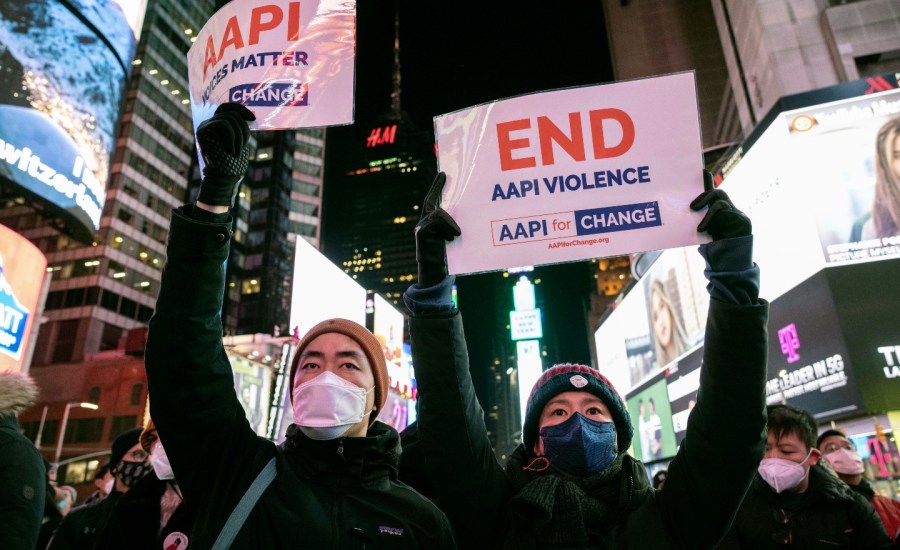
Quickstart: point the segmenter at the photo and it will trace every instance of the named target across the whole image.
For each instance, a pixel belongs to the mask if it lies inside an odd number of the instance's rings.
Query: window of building
[[[109,435],[109,440],[112,441],[122,433],[138,426],[138,417],[134,415],[125,415],[123,416],[113,416],[111,419],[111,423]]]
[[[261,288],[259,279],[253,278],[255,279],[247,279],[242,281],[241,286],[241,293],[245,295],[252,294],[256,294],[260,292]]]
[[[119,340],[121,339],[123,332],[122,328],[107,323],[103,323],[100,345],[99,349],[100,351],[117,349]]]
[[[292,201],[291,203],[290,210],[293,212],[313,216],[317,216],[319,207],[317,205],[299,201]]]
[[[133,384],[131,389],[130,404],[135,406],[141,404],[141,399],[143,395],[143,386],[142,382]]]
[[[291,185],[292,191],[305,195],[309,196],[318,197],[320,193],[320,186],[318,185],[308,183],[299,181],[293,181]]]
[[[97,418],[90,418],[70,420],[67,426],[64,442],[69,443],[80,443],[97,442],[101,441],[105,417],[99,417]]]
[[[92,386],[88,393],[87,400],[90,403],[99,404],[100,397],[101,393],[101,389],[100,386]]]

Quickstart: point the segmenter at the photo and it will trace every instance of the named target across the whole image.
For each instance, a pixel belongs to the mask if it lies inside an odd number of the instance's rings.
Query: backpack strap
[[[276,476],[276,456],[273,456],[253,482],[236,506],[213,545],[213,550],[224,550],[228,549],[245,522],[260,497]]]

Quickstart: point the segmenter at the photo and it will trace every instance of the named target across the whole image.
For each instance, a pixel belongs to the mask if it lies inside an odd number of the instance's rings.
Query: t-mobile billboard
[[[39,204],[64,222],[80,240],[89,241],[99,226],[121,98],[134,50],[134,34],[118,3],[98,0],[0,0],[0,69],[4,75],[0,83],[0,183]]]

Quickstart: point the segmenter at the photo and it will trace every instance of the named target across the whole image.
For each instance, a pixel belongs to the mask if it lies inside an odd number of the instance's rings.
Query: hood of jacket
[[[15,416],[32,405],[38,394],[38,389],[33,379],[24,374],[16,372],[0,372],[0,417],[5,416]]]
[[[294,467],[297,473],[313,483],[358,483],[364,486],[371,486],[397,479],[398,463],[401,450],[399,436],[395,429],[377,420],[369,429],[365,437],[343,437],[332,440],[314,440],[308,437],[295,425],[288,426],[285,442],[280,446],[288,460]]]

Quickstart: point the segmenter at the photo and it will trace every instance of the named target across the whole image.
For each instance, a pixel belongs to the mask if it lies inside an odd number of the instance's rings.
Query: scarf
[[[510,517],[512,536],[506,543],[509,548],[520,548],[534,546],[534,536],[545,545],[564,545],[583,544],[612,527],[617,522],[629,499],[627,480],[622,468],[624,454],[620,454],[612,465],[600,473],[587,477],[577,477],[569,476],[536,459],[525,465],[514,454],[507,467],[507,474],[518,492],[510,503]]]

